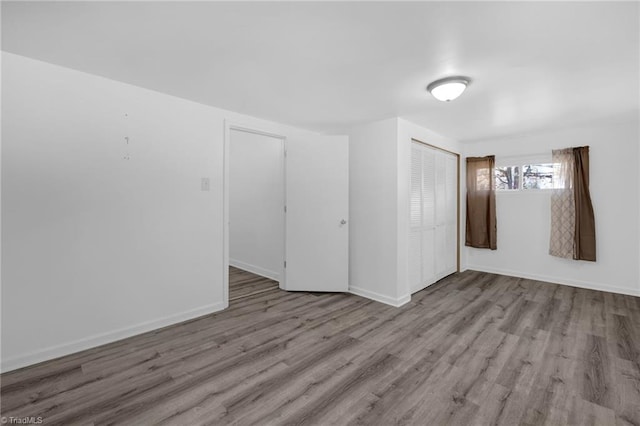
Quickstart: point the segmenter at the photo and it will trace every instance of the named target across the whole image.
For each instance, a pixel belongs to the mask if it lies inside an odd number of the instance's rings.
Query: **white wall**
[[[9,54],[3,54],[3,159],[2,311],[3,369],[58,355],[59,346],[79,347],[101,342],[104,335],[119,337],[122,330],[141,330],[152,324],[162,324],[222,309],[222,210],[221,170],[222,152],[212,141],[223,132],[222,121],[211,120],[210,109],[197,104]],[[200,192],[200,177],[210,177],[212,184],[210,192]]]
[[[349,213],[350,217],[349,240],[349,287],[351,292],[389,304],[398,305],[406,302],[399,299],[397,284],[397,177],[397,119],[393,118],[359,126],[351,130],[349,137]]]
[[[640,254],[638,235],[639,199],[637,187],[639,181],[638,168],[638,122],[618,125],[595,126],[555,131],[488,142],[478,142],[465,145],[465,154],[469,156],[496,155],[498,161],[500,157],[543,153],[559,148],[590,145],[590,189],[595,212],[597,243],[597,262],[577,261],[552,257],[548,253],[550,218],[550,193],[544,192],[497,193],[498,247],[496,251],[467,248],[467,267],[471,269],[493,272],[608,291],[640,295],[640,280],[637,265]]]
[[[290,144],[319,135],[294,128],[225,111],[118,82],[2,52],[2,230],[2,371],[41,361],[225,308],[223,255],[224,233],[223,223],[224,133],[225,121],[285,136]],[[201,177],[210,177],[210,191],[201,191]],[[128,152],[130,160],[122,159]]]
[[[284,166],[283,161],[284,143],[283,139],[255,133],[232,129],[230,133],[229,178],[229,230],[230,264],[237,267],[278,281],[282,272],[284,257]]]

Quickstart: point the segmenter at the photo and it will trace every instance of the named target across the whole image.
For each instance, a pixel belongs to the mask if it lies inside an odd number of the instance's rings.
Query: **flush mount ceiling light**
[[[457,98],[462,94],[471,80],[467,77],[457,76],[453,76],[437,80],[428,85],[427,90],[437,99],[444,102],[448,102]]]

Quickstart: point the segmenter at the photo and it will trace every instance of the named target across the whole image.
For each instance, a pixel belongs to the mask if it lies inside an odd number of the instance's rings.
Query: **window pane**
[[[532,164],[523,166],[523,189],[552,189],[553,187],[554,163],[546,163],[544,164]]]
[[[508,166],[504,167],[496,167],[494,170],[495,174],[496,188],[498,190],[515,190],[519,189],[519,183],[520,179],[519,168],[518,166]]]

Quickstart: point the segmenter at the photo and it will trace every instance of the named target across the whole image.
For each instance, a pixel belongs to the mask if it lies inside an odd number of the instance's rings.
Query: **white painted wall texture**
[[[397,119],[393,118],[363,125],[353,129],[349,136],[349,211],[350,217],[349,240],[349,287],[351,292],[389,304],[398,305],[404,303],[399,297],[397,285],[397,218]]]
[[[37,361],[223,308],[222,271],[222,146],[212,142],[223,133],[222,120],[212,120],[209,108],[190,102],[10,54],[3,54],[3,142],[2,185],[3,209],[2,308],[3,370]],[[211,179],[211,191],[200,192],[200,178],[205,176]]]
[[[597,262],[577,261],[552,257],[548,253],[550,218],[550,192],[497,193],[498,251],[467,248],[467,268],[472,269],[500,273],[546,281],[640,296],[640,279],[636,265],[640,254],[638,235],[639,199],[637,187],[639,181],[638,168],[639,131],[637,122],[600,126],[595,125],[486,142],[478,142],[465,145],[465,155],[476,156],[495,154],[498,161],[501,157],[543,153],[559,148],[590,145],[590,190],[595,213],[597,242]]]

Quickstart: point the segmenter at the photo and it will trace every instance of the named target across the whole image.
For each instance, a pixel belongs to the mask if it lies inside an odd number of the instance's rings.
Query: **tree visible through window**
[[[532,164],[523,166],[523,189],[553,189],[554,163],[547,163],[545,164]]]
[[[519,173],[520,169],[519,166],[509,166],[505,167],[495,167],[495,174],[496,190],[515,190],[519,189],[520,176]]]

